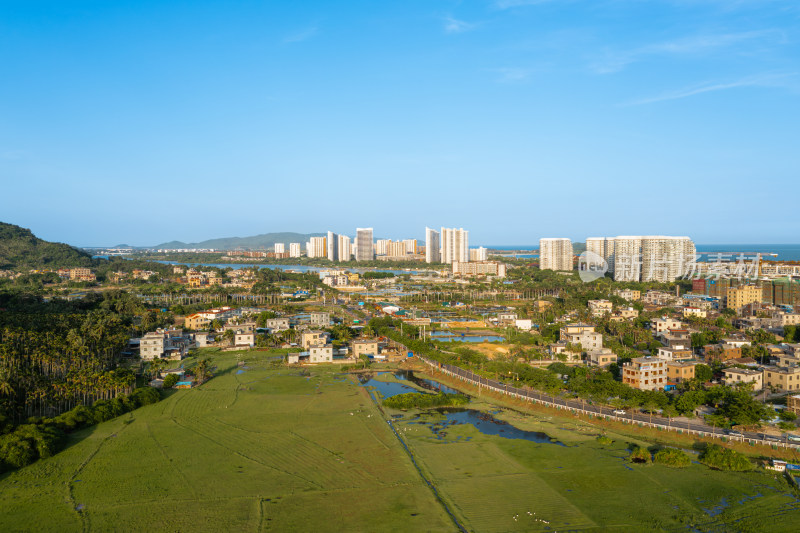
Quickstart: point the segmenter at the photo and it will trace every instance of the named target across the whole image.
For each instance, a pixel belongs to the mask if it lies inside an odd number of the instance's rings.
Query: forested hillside
[[[92,262],[91,256],[87,253],[74,248],[66,244],[49,242],[37,238],[30,230],[11,224],[0,222],[0,269],[23,268],[48,268],[90,266]]]

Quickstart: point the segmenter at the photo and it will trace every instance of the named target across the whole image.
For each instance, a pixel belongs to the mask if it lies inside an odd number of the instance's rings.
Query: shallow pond
[[[506,339],[502,336],[486,334],[488,335],[481,335],[455,334],[448,332],[441,331],[437,332],[434,332],[430,334],[431,339],[443,342],[488,342],[503,341]]]
[[[418,386],[430,391],[441,392],[448,394],[464,394],[459,391],[431,379],[417,377],[412,371],[406,370],[398,370],[393,373],[398,379],[410,381]]]
[[[488,413],[472,409],[449,408],[445,409],[439,409],[435,411],[445,416],[444,420],[439,419],[427,421],[421,418],[412,423],[428,426],[437,438],[443,440],[447,435],[446,429],[451,426],[461,424],[471,424],[483,434],[497,436],[509,439],[520,439],[538,443],[555,444],[561,446],[567,446],[562,442],[557,440],[542,432],[529,431],[520,429],[504,421],[497,419]]]
[[[393,374],[390,372],[378,372],[377,375],[367,374],[359,374],[358,379],[361,386],[372,388],[381,394],[385,398],[401,394],[410,393],[419,393],[418,390],[410,386],[395,382],[388,382],[375,379],[375,377],[388,374]]]

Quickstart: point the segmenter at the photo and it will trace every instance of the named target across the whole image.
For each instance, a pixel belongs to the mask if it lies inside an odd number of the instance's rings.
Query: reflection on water
[[[456,334],[446,331],[435,331],[430,334],[431,339],[444,342],[488,342],[503,341],[505,340],[503,336],[487,334],[486,335],[466,334]]]
[[[398,370],[393,373],[398,379],[410,381],[419,386],[427,390],[449,394],[464,394],[457,390],[430,379],[416,377],[412,371],[408,370]]]
[[[363,386],[372,388],[381,394],[383,398],[388,398],[396,395],[408,393],[419,393],[418,390],[410,386],[395,382],[388,382],[375,379],[375,377],[387,374],[393,374],[390,372],[378,372],[377,376],[372,374],[358,374],[359,383]]]
[[[426,421],[420,418],[415,423],[428,426],[439,441],[447,437],[446,429],[450,426],[461,424],[471,424],[483,434],[498,436],[509,439],[520,439],[538,443],[555,444],[561,446],[567,445],[542,432],[529,431],[520,429],[504,421],[494,418],[491,414],[473,409],[447,408],[436,411],[445,416],[444,420],[438,418],[430,421]]]

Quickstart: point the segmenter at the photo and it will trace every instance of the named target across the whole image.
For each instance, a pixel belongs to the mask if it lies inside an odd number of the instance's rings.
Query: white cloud
[[[309,39],[315,36],[318,32],[318,26],[312,26],[307,28],[296,33],[292,34],[288,36],[283,39],[283,43],[292,43],[301,42]]]
[[[449,34],[465,32],[471,30],[475,27],[475,24],[469,23],[465,21],[456,19],[450,16],[446,16],[443,20],[444,24],[444,31]]]
[[[667,55],[687,55],[700,54],[721,49],[726,49],[744,42],[751,43],[755,40],[785,42],[784,33],[777,30],[761,30],[745,32],[691,36],[664,42],[652,44],[625,51],[607,51],[604,58],[592,65],[592,71],[601,74],[608,74],[618,72],[633,63],[641,61],[650,56]]]
[[[790,73],[770,73],[747,77],[734,81],[726,83],[707,83],[693,86],[669,92],[653,97],[637,100],[624,105],[631,106],[635,106],[685,98],[705,93],[747,87],[785,87],[789,86],[787,79],[798,75],[795,71]]]

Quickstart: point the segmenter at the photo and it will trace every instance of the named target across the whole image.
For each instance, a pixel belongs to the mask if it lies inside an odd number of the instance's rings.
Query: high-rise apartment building
[[[614,259],[615,263],[614,278],[617,281],[641,281],[641,260],[642,236],[619,236],[614,239]]]
[[[614,270],[614,262],[615,240],[614,238],[599,237],[586,238],[586,248],[587,252],[592,252],[603,259],[606,263],[608,272],[613,274]]]
[[[671,282],[685,274],[687,266],[695,260],[695,244],[687,237],[661,236],[621,236],[613,239],[614,245],[613,257],[614,261],[614,280],[619,281],[650,281]]]
[[[695,259],[695,247],[692,241],[687,237],[654,236],[642,237],[642,281],[671,282],[683,275],[686,264]]]
[[[406,246],[404,242],[400,241],[392,242],[394,241],[389,241],[386,250],[386,256],[394,258],[405,258],[406,254]]]
[[[451,264],[454,262],[469,262],[468,231],[463,229],[449,228],[441,228],[441,232],[440,236],[441,242],[441,262]]]
[[[539,251],[540,269],[544,270],[565,271],[569,271],[573,270],[573,250],[571,240],[567,238],[542,238],[540,241]]]
[[[334,261],[338,260],[338,235],[328,230],[326,240],[326,255],[328,260]]]
[[[402,241],[404,243],[405,247],[406,254],[417,255],[417,239],[406,239]]]
[[[476,261],[487,261],[488,254],[486,247],[480,247],[478,248],[474,248],[469,250],[469,259],[471,262]]]
[[[387,255],[388,249],[389,244],[392,242],[391,239],[380,239],[375,242],[375,251],[376,255]]]
[[[285,253],[285,244],[283,243],[275,243],[274,246],[274,250],[275,254],[281,254]]]
[[[355,252],[357,261],[370,261],[374,259],[373,246],[373,228],[357,228],[356,238],[355,240],[356,250]]]
[[[310,258],[323,258],[327,257],[327,241],[326,237],[311,237],[307,244],[307,256]]]
[[[441,263],[440,248],[440,233],[430,228],[426,228],[426,240],[425,257],[426,263]]]
[[[295,257],[301,257],[301,244],[299,243],[290,243],[290,245],[289,256],[294,258]]]
[[[338,261],[350,261],[352,255],[351,244],[351,240],[349,236],[343,235],[338,235],[338,244],[337,257]]]

